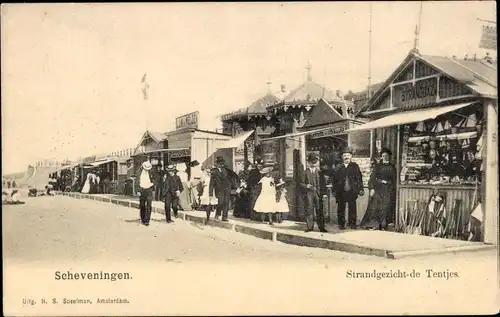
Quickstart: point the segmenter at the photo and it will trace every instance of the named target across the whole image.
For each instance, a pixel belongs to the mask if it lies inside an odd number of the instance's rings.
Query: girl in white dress
[[[276,201],[277,199],[276,208],[276,219],[278,223],[282,223],[282,219],[283,213],[288,213],[289,211],[289,205],[288,205],[286,193],[287,191],[285,187],[285,182],[281,178],[278,184],[276,184]]]
[[[81,191],[81,193],[88,194],[90,191],[91,173],[88,173],[86,179],[86,180],[83,187]]]
[[[257,199],[254,208],[255,212],[261,215],[261,219],[262,223],[266,223],[265,222],[266,213],[269,217],[269,224],[272,225],[273,223],[272,216],[275,211],[276,207],[276,194],[274,180],[271,175],[272,167],[264,167],[260,172],[263,176],[259,182],[262,187],[260,194]]]

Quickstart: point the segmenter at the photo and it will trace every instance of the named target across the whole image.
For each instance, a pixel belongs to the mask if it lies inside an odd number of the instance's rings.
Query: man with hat
[[[234,172],[226,167],[225,161],[222,157],[218,156],[215,163],[216,167],[212,170],[210,182],[209,187],[209,197],[213,197],[215,192],[215,196],[218,200],[215,219],[219,219],[222,212],[222,221],[228,221],[228,215],[229,207],[231,196],[231,190],[233,186],[235,181],[238,177]]]
[[[342,158],[343,162],[335,169],[333,185],[338,206],[338,224],[340,229],[345,229],[345,215],[346,203],[348,208],[348,224],[351,229],[355,229],[357,218],[356,201],[358,197],[364,195],[362,176],[359,166],[354,162],[352,162],[353,153],[350,148],[345,147],[342,151]]]
[[[151,170],[152,166],[149,161],[145,161],[142,165],[139,175],[139,187],[140,213],[141,223],[146,226],[149,226],[150,219],[152,208],[152,202],[154,195],[155,186],[154,182],[155,178]]]
[[[318,161],[318,157],[314,154],[310,154],[307,159],[308,166],[302,175],[302,179],[300,180],[299,185],[304,191],[305,195],[305,216],[307,227],[306,232],[314,231],[314,214],[316,210],[316,216],[317,222],[320,232],[327,232],[325,228],[324,217],[320,202],[320,178],[319,171],[316,165]]]
[[[176,169],[174,165],[168,165],[167,168],[167,174],[165,175],[163,192],[164,196],[164,206],[166,218],[166,223],[172,223],[171,210],[172,208],[175,217],[177,217],[179,206],[179,198],[184,188],[183,187],[180,177],[175,173]]]

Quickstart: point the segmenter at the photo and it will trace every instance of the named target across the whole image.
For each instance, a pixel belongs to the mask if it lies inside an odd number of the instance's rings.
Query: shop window
[[[455,185],[467,184],[471,185],[481,181],[481,141],[482,127],[481,123],[482,114],[473,109],[471,111],[462,113],[458,115],[453,114],[439,117],[435,120],[417,123],[402,127],[402,145],[401,152],[402,158],[401,183],[412,184]]]

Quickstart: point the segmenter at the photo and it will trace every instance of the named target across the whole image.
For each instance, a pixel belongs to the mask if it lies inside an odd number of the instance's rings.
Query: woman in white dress
[[[191,204],[193,208],[193,209],[197,210],[200,204],[199,200],[198,187],[200,183],[203,179],[204,178],[204,174],[202,171],[201,166],[198,161],[195,160],[190,163],[190,170],[189,189],[189,193]]]
[[[201,209],[206,211],[207,215],[207,220],[209,219],[211,211],[216,208],[217,204],[218,206],[218,201],[216,197],[209,197],[209,187],[211,176],[211,169],[209,168],[205,168],[204,170],[205,174],[203,179],[201,180],[200,184],[202,188],[202,193],[200,197],[200,207]]]
[[[191,210],[191,206],[189,194],[189,182],[186,164],[180,164],[176,165],[177,174],[179,177],[181,181],[183,186],[183,190],[180,195],[179,198],[179,204],[182,210]]]
[[[269,224],[273,226],[272,216],[276,209],[276,194],[274,180],[271,174],[272,170],[272,167],[264,167],[260,172],[263,176],[259,182],[262,187],[260,194],[257,199],[254,208],[255,212],[261,215],[261,220],[263,224],[267,213],[269,217]]]
[[[88,173],[86,177],[86,180],[83,187],[81,191],[81,193],[88,194],[90,192],[91,180],[91,173]]]
[[[285,186],[286,183],[281,178],[277,185],[276,186],[276,202],[277,200],[276,207],[276,219],[278,223],[282,222],[283,213],[288,213],[289,211],[289,205],[288,205],[286,193],[287,193]]]

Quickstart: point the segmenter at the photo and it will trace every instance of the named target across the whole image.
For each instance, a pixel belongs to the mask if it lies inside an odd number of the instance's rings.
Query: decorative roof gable
[[[326,101],[322,99],[320,99],[317,105],[313,109],[307,120],[302,128],[308,128],[321,125],[328,124],[335,122],[340,121],[345,119],[333,106]],[[342,112],[341,108],[339,112]]]
[[[358,114],[370,110],[389,108],[391,103],[389,96],[391,88],[393,84],[399,84],[408,86],[409,87],[397,86],[412,90],[410,95],[414,100],[416,92],[418,100],[412,107],[421,105],[418,103],[428,103],[433,101],[439,102],[447,98],[454,98],[478,95],[496,98],[497,85],[496,78],[497,71],[495,66],[487,64],[480,60],[461,60],[441,56],[421,55],[416,51],[412,50],[398,67],[384,83],[368,102],[357,111]],[[399,100],[399,98],[406,98],[401,91],[396,92],[394,88],[392,100]],[[440,77],[441,81],[435,78]]]

